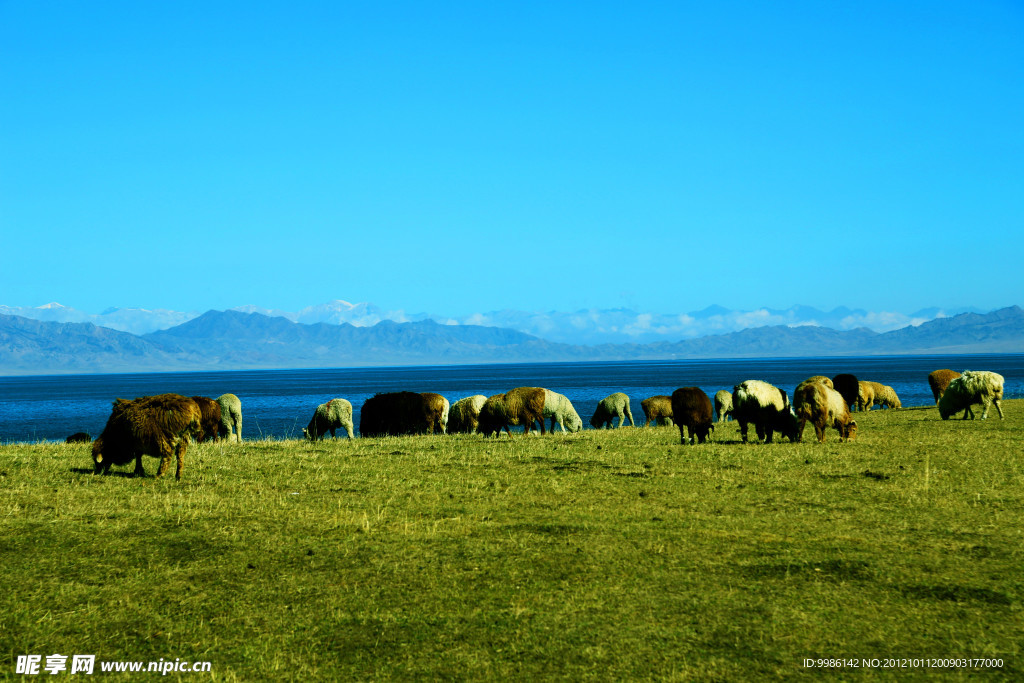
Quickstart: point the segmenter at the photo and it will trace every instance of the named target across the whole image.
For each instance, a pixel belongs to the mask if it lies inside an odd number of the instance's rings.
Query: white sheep
[[[622,427],[626,417],[632,426],[636,426],[630,410],[630,401],[627,394],[620,392],[616,392],[606,397],[600,401],[590,422],[594,429],[612,428],[614,416],[619,418],[618,427]]]
[[[1004,416],[1001,408],[1004,380],[1003,376],[994,372],[984,371],[964,371],[961,376],[953,379],[939,399],[938,406],[941,418],[945,420],[954,414],[964,410],[964,419],[975,418],[970,406],[981,403],[982,407],[981,419],[986,419],[990,405],[994,404],[1002,420]]]
[[[221,411],[221,418],[220,425],[218,429],[218,437],[238,442],[242,442],[242,418],[241,401],[237,396],[231,393],[225,393],[214,400],[219,404]]]
[[[329,430],[333,439],[337,428],[344,428],[349,438],[354,438],[353,410],[352,405],[347,399],[335,398],[317,407],[307,427],[303,431],[305,438],[315,441],[323,437]]]
[[[545,399],[543,417],[551,419],[550,431],[554,433],[556,424],[562,427],[563,432],[567,431],[573,433],[580,431],[583,426],[582,420],[568,398],[561,394],[545,389]]]
[[[726,421],[732,415],[733,409],[733,401],[732,394],[727,390],[722,389],[716,392],[714,399],[715,409],[718,417],[717,422],[721,423]]]

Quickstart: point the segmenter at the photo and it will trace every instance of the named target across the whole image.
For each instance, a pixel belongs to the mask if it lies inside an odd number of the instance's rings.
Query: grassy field
[[[0,446],[0,555],[4,562],[0,598],[1,676],[14,676],[17,655],[94,654],[100,660],[210,661],[211,673],[168,674],[180,680],[593,679],[597,680],[819,678],[823,672],[802,667],[804,658],[1002,657],[1005,666],[986,677],[1024,677],[1024,400],[1003,402],[1007,420],[940,421],[935,408],[861,413],[857,442],[840,444],[831,430],[826,444],[800,444],[742,445],[734,422],[719,428],[711,444],[681,447],[675,427],[644,428],[499,440],[460,436],[201,445],[190,448],[182,481],[132,478],[130,465],[106,477],[93,476],[88,445],[33,444]],[[846,671],[845,677],[967,679],[979,672],[919,669]],[[146,458],[147,473],[155,473],[157,460]]]

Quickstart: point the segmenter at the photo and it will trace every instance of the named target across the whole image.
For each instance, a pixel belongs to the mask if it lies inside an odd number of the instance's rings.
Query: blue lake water
[[[317,405],[338,396],[352,402],[358,427],[360,406],[375,393],[396,391],[437,392],[452,401],[474,394],[492,395],[519,386],[542,386],[568,396],[589,429],[589,419],[600,399],[618,390],[630,395],[634,418],[642,425],[641,399],[658,394],[669,394],[680,386],[699,386],[709,395],[748,379],[762,379],[791,392],[807,376],[852,373],[860,379],[876,381],[893,386],[905,407],[933,405],[926,375],[938,368],[992,370],[1005,376],[1005,398],[1024,398],[1024,355],[985,355],[837,358],[753,359],[519,364],[338,369],[0,377],[0,443],[62,440],[71,433],[85,431],[96,437],[104,428],[113,400],[168,392],[215,397],[231,391],[242,399],[245,438],[298,438]]]

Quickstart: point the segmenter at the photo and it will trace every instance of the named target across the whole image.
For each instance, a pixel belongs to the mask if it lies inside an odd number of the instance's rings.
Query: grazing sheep
[[[874,382],[859,381],[859,386],[857,402],[857,408],[861,411],[867,411],[871,409],[875,399]]]
[[[363,437],[373,437],[377,436],[430,433],[440,418],[440,413],[433,408],[423,394],[406,391],[375,394],[364,403],[361,410],[359,430]]]
[[[1004,416],[1001,407],[1003,395],[1004,378],[1001,374],[987,371],[971,371],[965,370],[960,377],[953,378],[939,400],[938,405],[941,418],[945,420],[954,414],[964,410],[964,419],[975,419],[970,405],[981,403],[982,407],[981,419],[986,419],[990,406],[994,404],[1002,420]]]
[[[717,422],[722,423],[732,416],[733,410],[733,406],[732,393],[724,389],[716,392],[714,399],[714,405],[718,417]]]
[[[948,369],[939,369],[929,374],[928,378],[928,382],[934,398],[936,405],[952,380],[961,376],[961,373]]]
[[[195,401],[199,408],[202,416],[200,423],[201,431],[196,441],[201,442],[209,439],[216,441],[221,421],[221,407],[216,401],[208,397],[202,396],[191,396],[192,400]]]
[[[646,427],[653,421],[658,425],[673,425],[673,416],[672,397],[665,395],[657,395],[645,399],[640,402],[645,416],[645,422],[644,426]]]
[[[353,410],[352,405],[347,399],[336,398],[318,406],[307,427],[303,429],[303,434],[306,439],[313,441],[321,439],[328,430],[331,434],[331,438],[335,438],[336,428],[344,428],[349,438],[354,438]]]
[[[832,425],[839,433],[840,441],[853,440],[856,435],[857,426],[846,402],[839,392],[821,383],[805,382],[798,387],[793,398],[795,413],[799,421],[796,440],[801,442],[805,426],[808,420],[812,422],[819,443],[824,443],[826,429]]]
[[[225,393],[217,398],[216,401],[220,406],[221,412],[221,420],[217,436],[238,442],[242,442],[242,412],[240,399],[235,395],[231,393]]]
[[[483,395],[474,395],[457,401],[451,406],[448,427],[449,433],[476,433],[478,425],[480,411],[487,397]]]
[[[65,443],[69,444],[80,443],[88,443],[92,441],[91,435],[85,432],[76,432],[66,438]]]
[[[583,426],[582,420],[569,399],[562,394],[545,389],[545,399],[543,413],[544,418],[551,418],[550,431],[554,434],[556,424],[561,425],[563,433],[567,431],[571,433],[579,432]]]
[[[449,417],[450,405],[449,401],[443,396],[439,394],[431,392],[425,392],[421,394],[424,397],[429,415],[430,427],[428,431],[431,435],[437,431],[443,434],[447,433]]]
[[[874,400],[877,405],[893,409],[901,409],[901,402],[893,387],[888,385],[883,385],[879,383],[874,383]]]
[[[619,420],[618,427],[622,427],[626,417],[632,426],[636,426],[631,413],[629,397],[625,393],[617,392],[606,397],[600,401],[589,423],[596,429],[613,428],[613,419],[617,416]]]
[[[748,425],[753,422],[759,442],[771,443],[775,431],[795,442],[797,437],[797,420],[790,409],[786,392],[766,382],[758,380],[747,380],[735,386],[733,392],[733,418],[739,422],[742,441],[747,443]]]
[[[499,435],[503,428],[511,438],[510,425],[522,425],[527,435],[533,427],[535,422],[540,421],[541,434],[546,434],[544,422],[545,389],[537,387],[519,387],[502,394],[489,396],[480,410],[478,429],[484,436]]]
[[[833,377],[833,388],[841,394],[851,411],[856,407],[859,390],[859,382],[856,376],[848,373],[842,373]]]
[[[111,414],[101,435],[93,442],[92,453],[95,474],[107,474],[113,465],[123,465],[135,460],[134,476],[145,476],[141,455],[146,454],[162,458],[156,477],[161,477],[169,467],[173,456],[177,457],[176,479],[180,480],[189,438],[195,438],[200,432],[202,415],[198,406],[192,399],[175,394],[163,394],[138,398],[134,400],[115,399]]]
[[[834,388],[833,380],[826,376],[818,375],[807,378],[800,384],[815,382],[820,383],[830,388]]]
[[[703,443],[707,440],[709,432],[713,431],[714,427],[712,420],[713,413],[711,401],[704,391],[697,387],[682,387],[674,391],[671,397],[672,411],[680,432],[681,444],[687,444],[685,429],[689,430],[689,441],[692,445],[695,440],[699,443]]]
[[[894,389],[890,386],[872,381],[860,381],[857,403],[859,410],[869,411],[873,405],[877,404],[880,407],[897,408],[901,408],[901,403]]]

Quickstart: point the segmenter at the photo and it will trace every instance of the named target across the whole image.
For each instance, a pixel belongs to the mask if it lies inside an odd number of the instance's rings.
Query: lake
[[[452,401],[474,394],[492,395],[520,386],[542,386],[568,396],[589,429],[589,420],[599,400],[618,390],[630,395],[633,417],[642,425],[641,400],[656,394],[669,394],[680,386],[699,386],[709,395],[748,379],[762,379],[789,392],[806,377],[819,374],[830,376],[845,372],[893,386],[905,407],[934,405],[926,375],[938,368],[992,370],[1005,376],[1005,398],[1024,397],[1024,355],[984,355],[646,361],[508,364],[337,369],[0,377],[0,443],[62,440],[74,432],[85,431],[95,437],[102,431],[115,398],[131,398],[168,392],[215,397],[228,392],[238,395],[243,405],[244,438],[299,438],[318,404],[335,397],[346,398],[353,404],[357,429],[361,404],[375,393],[396,391],[437,392]]]

